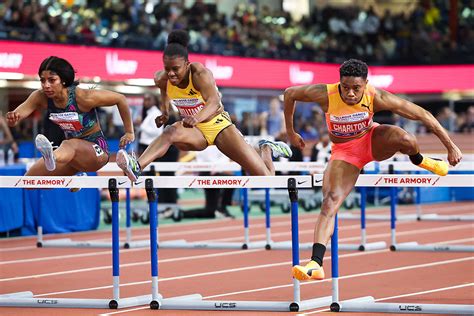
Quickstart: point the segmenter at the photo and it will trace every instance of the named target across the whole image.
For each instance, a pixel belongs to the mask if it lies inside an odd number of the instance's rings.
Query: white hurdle
[[[292,226],[293,264],[299,264],[298,231],[298,205],[297,188],[307,188],[312,186],[312,176],[292,176],[244,177],[225,177],[145,177],[144,181],[147,187],[147,192],[153,192],[154,188],[172,187],[181,188],[187,188],[191,187],[202,188],[266,188],[270,187],[275,188],[287,188],[291,199]],[[150,308],[154,309],[177,310],[251,311],[303,311],[328,306],[331,302],[331,296],[317,298],[306,300],[301,300],[300,295],[300,282],[294,279],[293,284],[293,301],[232,301],[234,300],[220,301],[202,300],[202,298],[194,298],[186,300],[161,300],[158,298],[150,302]],[[152,288],[158,285],[158,272],[157,267],[153,268],[153,263],[157,264],[158,260],[152,260]],[[158,247],[153,246],[158,245],[156,236],[151,236],[152,243],[151,244],[152,257],[157,256],[152,253],[157,251]],[[150,230],[151,234],[157,232],[156,225],[156,219],[150,218]],[[151,217],[154,217],[155,212],[150,208]]]
[[[330,307],[331,311],[338,312],[384,313],[417,314],[425,313],[430,314],[474,314],[474,305],[452,304],[433,304],[411,303],[377,303],[372,296],[343,301],[339,301],[339,291],[338,282],[339,278],[338,263],[338,231],[337,217],[336,215],[335,228],[331,241],[333,248],[331,249],[332,267],[332,290],[333,302]],[[471,175],[450,175],[443,177],[431,175],[361,175],[357,181],[356,186],[361,187],[387,187],[396,188],[405,186],[410,187],[474,187],[474,177]],[[417,249],[413,246],[410,250],[424,250],[422,246]],[[392,208],[392,224],[394,224],[394,212]],[[395,245],[394,235],[392,233],[392,243]],[[316,176],[314,184],[316,185]],[[391,231],[394,232],[394,226]],[[397,248],[401,245],[396,245]]]
[[[270,206],[267,202],[271,199],[268,195],[270,191],[272,201],[285,201],[290,204],[287,194],[280,190],[275,192],[275,187],[270,188],[266,188],[263,199],[265,200],[266,234],[266,240],[250,241],[249,224],[248,220],[249,204],[248,200],[257,198],[262,194],[254,193],[248,193],[248,188],[243,188],[244,226],[244,242],[189,242],[185,240],[174,240],[158,243],[161,248],[207,249],[255,249],[265,247],[266,249],[285,250],[291,249],[291,241],[273,242],[271,235],[270,212]],[[215,172],[230,171],[234,172],[241,171],[241,166],[234,162],[211,164],[213,163],[202,163],[192,162],[186,163],[164,162],[150,164],[144,171],[150,171],[152,168],[156,171],[174,171],[178,173],[198,172],[203,171]],[[326,165],[316,162],[274,162],[275,171],[286,172],[295,171],[311,173],[321,173],[324,169]],[[365,221],[361,220],[361,242],[358,244],[342,244],[338,247],[343,250],[354,251],[366,251],[382,249],[387,247],[386,243],[382,241],[368,243],[365,228]],[[128,241],[131,247],[139,247],[148,246],[148,241]],[[118,167],[114,164],[109,164],[100,170],[106,172],[119,171]],[[312,243],[303,243],[299,245],[301,250],[312,249]],[[309,192],[305,192],[307,196]]]
[[[152,299],[152,295],[146,295],[124,298],[120,298],[119,265],[118,196],[118,187],[132,187],[126,177],[122,177],[119,180],[103,176],[100,180],[94,177],[42,177],[2,176],[0,179],[0,188],[32,188],[36,189],[45,188],[108,188],[109,190],[112,202],[112,233],[113,289],[113,294],[111,299],[92,299],[70,298],[49,298],[34,297],[33,292],[22,292],[5,294],[0,296],[0,306],[11,307],[76,308],[84,308],[117,309],[138,306],[146,304]]]
[[[243,189],[244,227],[243,226],[244,242],[198,242],[190,243],[185,240],[175,240],[160,242],[160,248],[174,248],[201,249],[205,248],[214,249],[253,249],[262,248],[280,250],[287,250],[291,248],[290,241],[278,242],[272,242],[270,220],[270,206],[266,202],[271,198],[266,195],[270,192],[272,201],[277,201],[289,207],[289,201],[285,192],[271,188],[264,191]],[[159,172],[172,171],[181,174],[204,171],[211,172],[241,172],[241,166],[235,162],[211,163],[189,162],[185,163],[173,162],[153,162],[144,169],[145,173],[152,170]],[[248,200],[265,201],[266,233],[265,240],[250,241],[248,215],[249,209]],[[111,242],[103,241],[77,241],[67,238],[44,240],[41,224],[37,228],[37,246],[47,248],[68,248],[112,248]],[[274,162],[275,170],[282,172],[298,171],[312,174],[321,173],[327,165],[316,162]],[[369,243],[367,240],[364,217],[357,216],[361,221],[361,240],[359,244],[341,244],[340,249],[352,251],[365,251],[382,249],[387,247],[386,243],[382,241]],[[149,246],[149,240],[132,240],[132,233],[130,219],[130,210],[129,189],[127,189],[126,226],[126,240],[120,243],[121,248],[141,248]],[[109,163],[98,171],[104,173],[122,173],[121,169],[114,163]],[[317,194],[310,189],[299,192],[300,196],[314,198]],[[301,243],[299,249],[312,249],[312,243]],[[163,209],[170,204],[158,204],[158,210]]]
[[[390,187],[391,191],[390,221],[391,223],[391,244],[390,249],[393,251],[424,251],[447,252],[474,252],[474,246],[468,245],[453,245],[431,244],[421,245],[416,242],[397,243],[396,238],[396,222],[398,219],[396,215],[397,195],[395,190],[399,187],[462,187],[474,187],[474,175],[460,175],[450,175],[442,177],[435,175],[361,175],[357,181],[356,186],[363,187]]]
[[[210,188],[218,186],[222,188],[265,188],[269,187],[288,188],[292,209],[292,225],[293,265],[299,264],[298,230],[297,209],[298,203],[297,188],[316,186],[320,186],[322,175],[313,176],[230,177],[143,177],[134,185],[125,177],[46,177],[4,176],[0,177],[0,188],[68,188],[72,187],[89,188],[110,188],[113,205],[113,300],[99,299],[33,298],[31,292],[22,292],[0,295],[0,306],[31,307],[66,307],[89,308],[120,308],[144,305],[144,301],[149,302],[151,308],[190,310],[238,311],[242,310],[263,311],[303,311],[327,306],[332,302],[331,311],[378,312],[409,313],[418,312],[448,314],[461,314],[472,313],[474,305],[438,304],[374,303],[374,298],[370,297],[357,298],[345,301],[339,301],[338,271],[337,220],[332,240],[331,252],[333,261],[332,268],[332,297],[322,297],[302,301],[300,297],[300,286],[298,280],[293,280],[293,300],[281,302],[277,301],[203,301],[201,295],[195,294],[172,298],[163,299],[158,290],[157,248],[158,244],[157,238],[156,219],[150,219],[150,244],[152,272],[152,295],[124,298],[119,298],[118,253],[118,204],[118,189],[135,187],[147,189],[152,217],[156,216],[156,205],[151,194],[155,188]],[[450,187],[474,187],[473,175],[452,175],[444,177],[426,175],[361,175],[355,185],[361,187],[397,187],[401,186]],[[411,309],[416,305],[416,310]]]
[[[265,247],[270,250],[269,244],[271,241],[271,231],[268,225],[266,232],[267,235],[266,240],[256,241],[250,241],[248,222],[248,190],[243,188],[244,204],[244,225],[243,230],[244,238],[244,242],[211,242],[213,243],[198,242],[190,243],[185,240],[175,240],[160,242],[159,246],[163,248],[185,248],[190,249],[194,248],[199,249],[207,248],[212,249],[255,249]],[[212,163],[190,162],[185,163],[173,162],[153,162],[144,169],[144,173],[151,171],[164,172],[168,172],[172,171],[178,174],[182,174],[205,171],[208,172],[241,172],[242,169],[240,165],[234,162]],[[37,247],[61,247],[84,248],[112,248],[111,243],[106,241],[75,241],[69,238],[56,239],[50,240],[44,240],[41,226],[39,226],[37,236]],[[313,162],[275,162],[275,168],[279,171],[301,171],[314,172],[323,170],[324,165]],[[121,247],[126,248],[141,248],[149,246],[149,240],[132,240],[132,233],[130,221],[130,208],[129,191],[127,188],[126,227],[126,237],[125,241],[120,243]],[[122,170],[114,163],[109,163],[98,171],[102,173],[122,173]],[[163,204],[158,202],[158,210],[168,207],[171,204]],[[268,224],[270,221],[268,212],[266,215]],[[278,198],[283,199],[279,194]],[[289,201],[286,195],[285,200]]]
[[[423,214],[422,207],[420,200],[420,187],[416,187],[416,213],[398,216],[399,220],[451,221],[474,221],[474,215],[442,215],[431,213],[427,214]],[[381,162],[371,162],[364,167],[364,171],[370,173],[383,174],[397,172],[421,172],[425,171],[408,161],[383,161]],[[450,172],[469,172],[474,173],[474,161],[461,161],[456,167],[450,167]],[[367,220],[385,221],[390,220],[390,215],[365,215]],[[361,217],[357,214],[343,214],[338,215],[340,219],[353,219],[357,220]]]
[[[234,177],[230,176],[216,177],[206,177],[202,176],[196,177],[189,177],[181,176],[180,179],[199,179],[185,188],[203,188],[203,184],[207,188],[223,188],[234,187],[239,184],[238,188],[243,189],[244,201],[244,242],[189,242],[183,239],[163,242],[158,243],[160,248],[165,249],[169,248],[192,249],[256,249],[265,247],[269,250],[269,239],[271,244],[270,230],[268,225],[266,232],[267,236],[267,240],[253,241],[250,240],[250,233],[248,217],[248,212],[247,189],[256,188],[264,189],[267,184],[271,183],[272,188],[287,188],[287,184],[282,182],[281,183],[264,182],[271,179],[272,177],[257,177],[240,176]],[[291,176],[295,178],[301,188],[312,188],[312,180],[311,176]],[[252,183],[252,186],[243,185],[242,179],[261,179],[265,181],[260,183],[256,182]],[[267,224],[269,219],[269,213],[267,213]],[[160,180],[165,177],[159,177]],[[273,177],[278,179],[282,177]]]
[[[289,301],[211,301],[203,300],[201,295],[195,294],[172,298],[163,299],[158,290],[158,258],[157,254],[158,248],[156,217],[155,188],[264,188],[269,187],[288,188],[292,202],[292,214],[297,214],[297,188],[305,188],[312,187],[312,176],[306,176],[291,177],[285,176],[251,177],[240,176],[236,177],[229,176],[219,177],[171,177],[167,176],[153,177],[143,176],[132,186],[146,189],[150,207],[150,244],[152,272],[152,294],[144,297],[153,309],[212,310],[223,311],[234,310],[257,311],[301,311],[328,306],[331,302],[330,296],[301,301],[300,294],[300,283],[294,279],[293,300]],[[35,188],[63,188],[76,187],[87,188],[91,187],[100,188],[110,187],[109,181],[113,183],[112,189],[117,190],[117,194],[112,197],[114,202],[118,200],[118,189],[132,187],[130,181],[124,177],[111,178],[106,177],[6,177],[0,177],[0,187]],[[107,308],[105,300],[57,299],[25,298],[29,293],[22,292],[16,294],[21,297],[13,299],[16,293],[8,294],[11,296],[0,297],[0,306],[42,307],[46,305],[52,307]],[[118,268],[118,261],[114,260],[114,298],[117,303],[113,308],[126,307],[144,304],[142,297],[125,299],[118,299],[119,282],[116,268]],[[113,218],[114,251],[118,249],[118,215],[115,210]],[[293,237],[294,253],[299,253],[296,233]],[[291,222],[297,226],[297,217]],[[14,305],[7,305],[13,300]],[[115,260],[118,253],[114,253]],[[134,305],[130,305],[132,301]]]

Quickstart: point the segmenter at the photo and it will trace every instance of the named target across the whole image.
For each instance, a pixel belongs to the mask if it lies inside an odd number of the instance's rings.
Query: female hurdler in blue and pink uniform
[[[35,140],[36,146],[43,156],[27,171],[26,175],[31,176],[70,176],[79,172],[96,171],[105,165],[109,159],[108,146],[99,124],[96,108],[102,106],[110,106],[117,105],[124,124],[125,134],[121,137],[119,146],[123,147],[134,140],[134,132],[129,108],[125,97],[121,94],[105,90],[83,89],[77,87],[78,83],[74,81],[75,71],[69,62],[59,57],[51,56],[44,60],[41,64],[38,71],[42,88],[33,92],[27,99],[13,111],[7,113],[6,118],[9,126],[14,126],[27,117],[36,110],[47,110],[49,119],[60,127],[64,132],[66,138],[54,152],[52,145],[44,135],[38,134]]]

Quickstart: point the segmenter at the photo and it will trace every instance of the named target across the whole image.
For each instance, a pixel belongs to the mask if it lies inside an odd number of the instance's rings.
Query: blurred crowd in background
[[[99,0],[65,1],[37,0],[6,0],[0,2],[0,39],[12,39],[16,40],[134,48],[153,50],[164,50],[169,32],[174,29],[185,29],[189,31],[191,42],[189,48],[191,52],[234,56],[257,57],[339,63],[350,57],[362,59],[371,65],[404,64],[474,63],[474,1],[458,0],[455,29],[450,20],[450,6],[453,1],[441,0],[421,0],[411,9],[395,15],[388,10],[382,15],[378,15],[371,7],[365,8],[353,6],[337,7],[326,6],[312,9],[310,15],[296,22],[288,12],[255,5],[255,1],[250,0],[244,6],[239,0],[231,14],[218,13],[216,5],[197,0],[189,7],[183,6],[185,1]],[[232,116],[234,122],[244,135],[268,135],[285,140],[284,122],[281,96],[259,100],[257,111],[239,112],[224,93],[224,104]],[[324,114],[316,104],[308,104],[307,111],[296,114],[295,128],[307,141],[318,141],[326,132]],[[444,106],[432,111],[443,126],[451,132],[474,133],[474,106],[465,106],[461,112],[454,112],[452,108]],[[44,131],[44,118],[35,116],[33,120],[26,120],[12,131],[16,140],[31,140],[34,133]],[[99,114],[102,127],[108,138],[117,138],[121,136],[122,130],[118,112],[106,112],[101,108]],[[424,134],[425,130],[420,124],[390,114],[376,121],[402,126],[411,133]],[[140,106],[132,106],[137,129],[145,114]]]
[[[185,7],[184,1],[96,0],[75,1],[75,5],[67,6],[59,1],[45,0],[8,0],[0,2],[0,39],[93,45],[159,50],[164,48],[169,32],[173,29],[186,29],[190,31],[191,39],[190,51],[198,53],[340,63],[349,56],[362,59],[371,64],[413,64],[474,63],[474,4],[472,0],[459,0],[455,24],[450,20],[451,0],[421,0],[414,9],[395,14],[388,10],[378,16],[372,7],[366,9],[355,6],[313,8],[310,15],[296,22],[288,12],[257,6],[254,1],[244,4],[238,1],[232,14],[219,13],[215,4],[209,4],[198,0],[190,7]]]

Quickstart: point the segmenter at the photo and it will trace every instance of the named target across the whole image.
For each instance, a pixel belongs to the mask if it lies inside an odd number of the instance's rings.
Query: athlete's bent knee
[[[342,194],[332,191],[328,191],[330,192],[325,193],[323,197],[323,201],[321,209],[321,214],[327,217],[334,217],[340,205],[342,204],[343,196]]]
[[[417,141],[415,136],[407,132],[405,132],[400,139],[400,144],[402,149],[408,150],[412,149],[416,149],[417,145]]]
[[[176,127],[172,125],[169,125],[165,127],[163,131],[163,136],[171,141],[173,141],[177,134],[177,129]]]

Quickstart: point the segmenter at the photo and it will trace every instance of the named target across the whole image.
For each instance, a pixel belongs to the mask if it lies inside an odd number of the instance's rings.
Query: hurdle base
[[[75,241],[68,238],[63,239],[58,239],[42,241],[38,247],[49,248],[104,248],[111,249],[112,247],[112,242],[86,241]],[[124,242],[120,243],[120,248],[128,249],[133,248],[147,248],[150,244],[149,240],[142,240],[140,241]]]
[[[393,251],[415,251],[438,252],[474,252],[474,246],[470,245],[458,245],[436,244],[429,244],[421,245],[416,242],[406,242],[408,243],[403,243],[391,245],[390,249]]]
[[[32,297],[34,296],[32,292],[20,292],[16,293],[12,293],[0,295],[0,306],[5,307],[24,307],[47,308],[82,308],[105,309],[118,309],[145,305],[149,303],[152,298],[152,295],[147,295],[125,298],[117,300],[103,299],[86,299],[64,298],[50,298]]]
[[[474,221],[474,216],[470,215],[447,215],[429,214],[425,214],[427,215],[422,215],[418,217],[419,222],[420,221]]]
[[[158,298],[154,300],[151,301],[149,305],[151,309],[155,310],[159,309],[162,303],[165,302],[172,300],[172,301],[179,300],[189,300],[198,301],[202,300],[202,296],[199,294],[189,294],[191,295],[187,295],[169,298]]]
[[[295,312],[324,307],[328,306],[332,300],[332,296],[330,296],[297,302],[265,301],[234,301],[230,300],[224,301],[210,301],[195,299],[186,300],[182,299],[164,299],[159,301],[159,309],[168,310],[196,310],[229,311],[290,311]]]
[[[474,305],[439,304],[429,304],[407,303],[376,303],[374,297],[366,297],[372,299],[359,300],[361,301],[351,300],[339,302],[335,302],[331,304],[331,311],[336,312],[350,312],[373,313],[381,313],[418,314],[454,314],[458,315],[465,314],[472,314],[474,310]]]
[[[238,242],[188,242],[185,240],[175,240],[169,241],[159,242],[159,248],[162,249],[258,249],[266,247],[266,241],[261,241],[248,243]]]
[[[373,214],[375,215],[367,215],[365,216],[366,220],[381,221],[390,221],[390,215],[377,215]],[[360,220],[361,216],[360,214],[354,214],[340,213],[342,214],[338,214],[339,219],[356,220]],[[397,221],[404,221],[417,220],[418,216],[415,214],[406,214],[408,215],[403,215],[397,216]],[[434,214],[428,214],[426,216],[436,215]]]
[[[383,249],[387,248],[387,244],[383,241],[379,242],[367,243],[363,245],[353,244],[339,244],[338,246],[339,250],[346,251],[370,251]],[[290,241],[285,241],[283,242],[273,242],[268,245],[272,248],[270,249],[281,250],[290,250],[292,249]],[[299,249],[302,250],[312,250],[312,243],[301,243]],[[331,248],[330,244],[326,246],[329,251]]]

